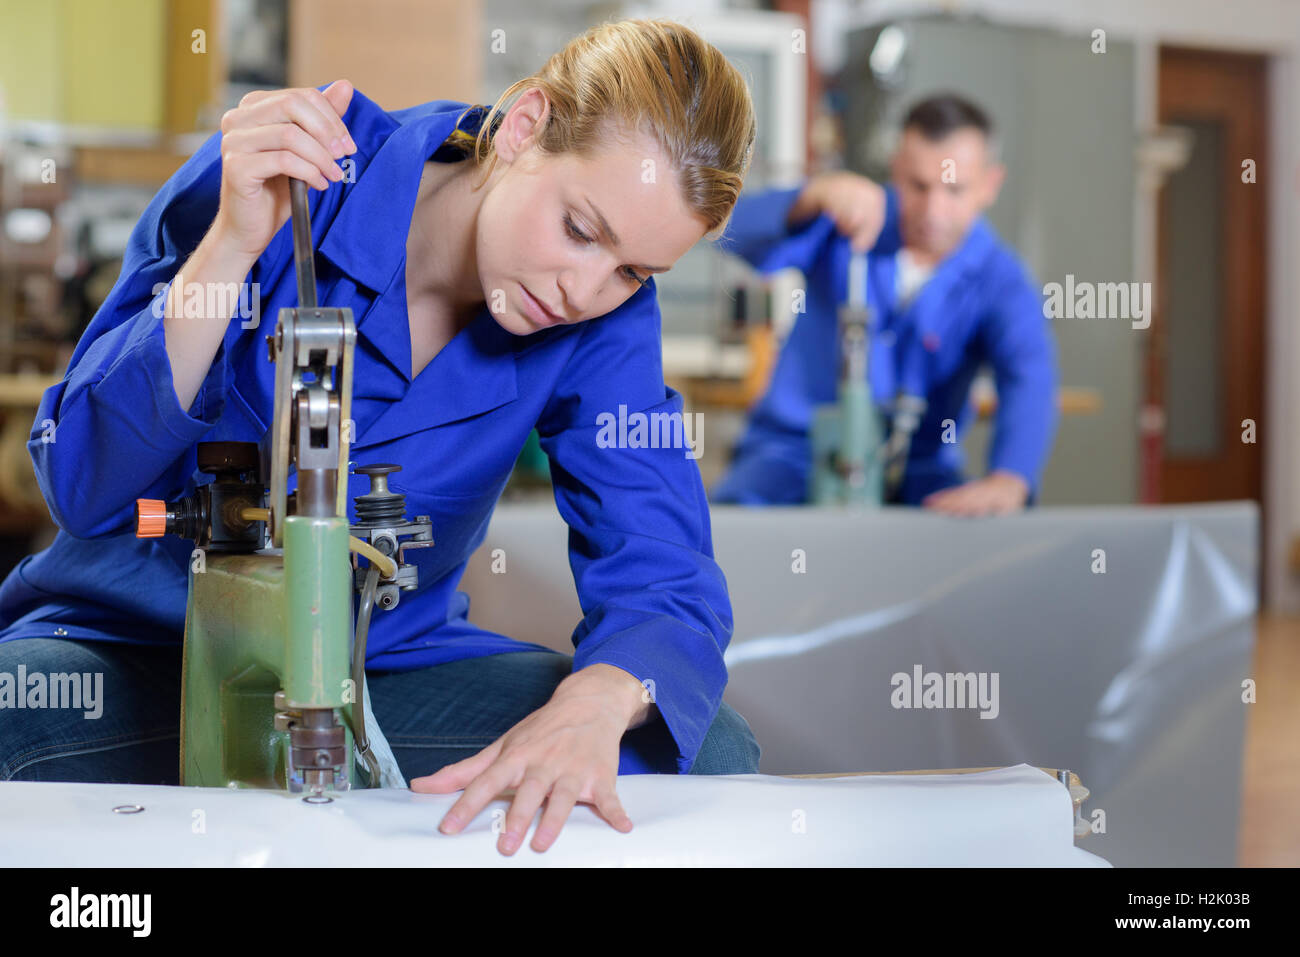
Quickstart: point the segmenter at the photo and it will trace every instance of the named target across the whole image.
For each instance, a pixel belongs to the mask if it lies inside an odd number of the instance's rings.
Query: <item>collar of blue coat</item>
[[[485,304],[471,324],[459,332],[412,382],[410,378],[411,361],[409,321],[405,313],[405,253],[409,225],[424,163],[436,153],[469,105],[454,101],[435,101],[399,111],[387,112],[356,90],[343,119],[358,146],[356,182],[347,185],[337,211],[318,245],[318,251],[346,274],[378,294],[363,316],[354,316],[359,336],[368,339],[391,362],[390,375],[354,379],[353,398],[391,399],[391,404],[358,438],[358,446],[376,444],[496,409],[518,397],[515,356],[533,337],[514,337],[496,322]],[[480,107],[467,114],[459,128],[476,132],[484,111]]]
[[[439,100],[397,111],[387,112],[356,90],[343,119],[359,149],[351,158],[356,165],[356,182],[343,185],[345,193],[340,208],[318,246],[318,251],[346,273],[375,292],[387,290],[404,260],[412,212],[424,165],[439,149],[470,105],[455,101]],[[471,109],[459,128],[476,133],[483,114],[482,108]]]

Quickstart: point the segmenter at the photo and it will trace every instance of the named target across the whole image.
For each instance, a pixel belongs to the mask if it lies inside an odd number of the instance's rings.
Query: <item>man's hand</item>
[[[834,221],[838,231],[850,239],[853,252],[862,252],[873,248],[884,223],[886,204],[885,189],[868,178],[852,172],[836,171],[815,176],[806,185],[787,214],[787,225],[793,226],[822,213],[829,215]]]
[[[539,853],[551,847],[576,802],[591,803],[611,826],[625,833],[633,826],[615,793],[622,734],[651,716],[641,696],[643,688],[633,675],[612,666],[597,663],[572,674],[559,685],[549,701],[480,753],[410,782],[412,792],[446,793],[463,788],[464,792],[439,825],[444,834],[458,834],[498,793],[511,788],[516,790],[497,849],[508,856],[518,848],[544,798],[547,805],[530,846]]]
[[[921,501],[922,507],[961,516],[978,516],[992,514],[1007,514],[1023,507],[1028,498],[1029,488],[1024,479],[1015,473],[998,470],[981,479],[969,481],[961,485],[933,493]]]

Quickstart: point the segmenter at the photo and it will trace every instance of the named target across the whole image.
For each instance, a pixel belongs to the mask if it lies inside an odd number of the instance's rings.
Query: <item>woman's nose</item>
[[[571,317],[589,313],[603,283],[599,270],[586,265],[582,268],[574,268],[561,273],[559,284],[564,297],[564,316]]]

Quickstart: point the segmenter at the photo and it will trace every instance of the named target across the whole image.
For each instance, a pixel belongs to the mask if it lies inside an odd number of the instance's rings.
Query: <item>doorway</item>
[[[1266,260],[1265,188],[1267,64],[1265,57],[1163,46],[1160,52],[1158,105],[1160,125],[1186,130],[1191,147],[1186,164],[1165,179],[1158,205],[1155,309],[1145,357],[1144,422],[1156,422],[1142,453],[1143,501],[1169,503],[1251,499],[1262,504],[1262,432],[1265,404],[1264,360]]]

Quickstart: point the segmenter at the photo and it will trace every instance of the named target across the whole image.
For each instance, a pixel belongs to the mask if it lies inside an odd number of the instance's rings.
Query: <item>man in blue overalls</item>
[[[920,102],[907,114],[887,187],[847,171],[824,174],[797,188],[742,197],[719,247],[741,256],[763,274],[795,266],[806,278],[806,304],[783,346],[768,389],[754,409],[727,473],[711,493],[714,503],[797,504],[806,501],[811,457],[809,433],[816,406],[836,400],[839,359],[837,307],[846,300],[850,253],[869,249],[866,296],[873,315],[868,373],[875,405],[885,416],[887,435],[905,418],[892,413],[907,407],[924,409],[907,445],[901,477],[886,488],[886,500],[965,515],[1006,513],[1034,502],[1057,422],[1057,370],[1055,348],[1043,311],[1041,289],[981,215],[996,200],[1006,169],[998,162],[989,119],[978,107],[955,95],[941,95]],[[965,481],[960,441],[975,414],[969,399],[971,380],[984,363],[992,368],[999,400],[986,477]]]

